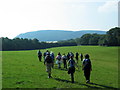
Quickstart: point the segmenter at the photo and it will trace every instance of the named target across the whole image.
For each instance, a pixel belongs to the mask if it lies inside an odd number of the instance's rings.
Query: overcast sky
[[[18,35],[18,34],[32,31],[43,30],[69,30],[73,31],[84,30],[102,30],[107,31],[111,28],[118,26],[118,0],[85,0],[84,2],[81,0],[1,0],[0,3],[0,37],[6,37],[13,38]]]

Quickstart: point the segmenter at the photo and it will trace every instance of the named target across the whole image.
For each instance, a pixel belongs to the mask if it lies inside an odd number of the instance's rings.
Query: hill
[[[92,33],[102,34],[106,34],[106,31],[102,31],[92,30],[88,30],[76,31],[72,31],[58,30],[41,30],[37,31],[34,31],[20,34],[17,36],[16,37],[22,38],[26,38],[31,39],[36,38],[40,41],[57,41],[71,39],[80,37],[85,34],[87,33],[94,34]]]

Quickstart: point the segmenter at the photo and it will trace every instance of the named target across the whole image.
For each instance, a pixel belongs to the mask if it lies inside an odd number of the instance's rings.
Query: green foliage
[[[118,27],[114,27],[116,28],[111,28],[107,33],[107,37],[108,45],[111,46],[119,46],[120,44],[120,28]]]
[[[109,46],[120,46],[120,28],[118,27],[114,27],[116,28],[112,28],[106,33],[108,34],[101,34],[103,35],[99,34],[94,34],[96,33],[92,34],[85,34],[81,37],[76,39],[75,40],[78,46],[79,45],[94,45]]]
[[[61,46],[76,46],[77,45],[74,39],[70,39],[68,40],[58,41],[57,43]]]
[[[106,35],[100,35],[100,40],[99,38],[98,44],[102,46],[107,45]]]
[[[37,39],[33,39],[33,40],[25,38],[26,39],[20,38],[22,39],[18,38],[13,39],[5,38],[1,38],[2,40],[2,48],[3,52],[5,50],[25,50],[34,49],[38,49],[39,47],[39,43]]]
[[[2,49],[3,51],[8,50],[27,50],[42,49],[54,47],[66,46],[70,46],[85,45],[94,45],[109,46],[120,46],[120,28],[118,27],[114,27],[116,28],[112,28],[106,33],[108,34],[97,34],[95,33],[91,34],[87,33],[89,34],[84,34],[82,37],[74,39],[65,40],[59,41],[55,43],[39,42],[39,40],[35,38],[36,39],[30,39],[24,38],[26,39],[20,38],[16,38],[12,40],[13,39],[6,38],[0,38],[0,42],[1,40],[2,39]]]
[[[35,39],[30,39],[24,38],[26,39],[20,38],[10,39],[6,37],[7,38],[0,38],[1,41],[2,39],[2,50],[5,51],[9,50],[7,51],[12,50],[27,50],[42,49],[54,47],[67,46],[73,46],[77,45],[75,41],[73,39],[65,41],[60,41],[56,43],[52,43],[51,41],[51,43],[43,42],[39,42],[39,40]]]
[[[58,69],[56,64],[54,69],[52,69],[52,74],[53,78],[49,79],[47,78],[47,74],[45,65],[43,63],[43,59],[42,57],[42,62],[39,62],[37,55],[37,50],[21,51],[3,51],[2,53],[3,57],[2,64],[2,87],[5,88],[57,88],[55,89],[62,88],[88,88],[93,89],[100,88],[111,89],[118,88],[118,51],[117,53],[118,48],[116,47],[110,47],[92,46],[74,46],[70,47],[66,47],[52,48],[46,49],[55,53],[55,57],[59,51],[62,55],[63,53],[67,54],[69,52],[73,52],[75,55],[75,52],[86,54],[87,52],[90,56],[90,57],[92,64],[92,69],[93,69],[91,73],[91,82],[95,84],[86,84],[83,72],[81,69],[81,63],[82,63],[79,58],[79,64],[78,62],[79,70],[77,66],[76,68],[75,77],[75,83],[71,83],[71,81],[70,77],[65,69],[63,69],[63,64],[62,66],[62,70]],[[42,53],[46,51],[47,50],[45,49],[41,49],[41,51]]]
[[[85,34],[80,38],[81,40],[81,45],[89,45],[89,41],[91,37],[92,39],[92,35],[90,34]]]
[[[93,34],[89,41],[89,44],[92,45],[98,45],[98,42],[100,38],[100,35],[96,34]]]

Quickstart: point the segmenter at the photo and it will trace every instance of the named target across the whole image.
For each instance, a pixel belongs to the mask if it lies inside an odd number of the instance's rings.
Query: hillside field
[[[79,65],[78,63],[79,68],[76,67],[75,78],[75,83],[71,83],[71,79],[69,74],[67,74],[67,70],[64,69],[62,63],[62,69],[58,69],[56,64],[54,69],[52,69],[52,78],[49,79],[47,76],[46,68],[44,64],[43,65],[43,60],[42,58],[42,62],[39,62],[37,55],[37,50],[17,51],[3,51],[2,54],[2,88],[105,88],[107,89],[112,88],[110,89],[118,88],[118,47],[110,47],[92,46],[73,46],[69,47],[59,47],[46,49],[55,53],[55,57],[59,51],[62,55],[63,53],[67,54],[69,52],[73,52],[75,55],[75,52],[83,53],[84,54],[88,53],[90,56],[90,57],[92,64],[91,80],[91,84],[86,84],[84,75],[82,70],[81,69],[81,63],[82,63],[79,58]],[[42,53],[46,51],[47,50],[45,49],[41,49]]]

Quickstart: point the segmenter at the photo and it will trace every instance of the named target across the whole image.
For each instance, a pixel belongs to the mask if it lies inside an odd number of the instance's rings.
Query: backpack
[[[57,57],[58,60],[61,60],[61,56],[59,54]]]
[[[53,62],[51,56],[46,56],[45,61],[48,63],[52,63]]]
[[[44,54],[44,58],[46,55],[46,51]]]
[[[90,69],[91,67],[91,63],[90,59],[85,59],[83,62],[84,65],[84,69]]]
[[[63,56],[63,58],[62,56],[63,60],[67,60],[67,56]]]
[[[39,50],[38,52],[38,56],[42,56],[42,54]]]
[[[49,55],[53,58],[51,59],[54,59],[54,54],[53,53]]]
[[[39,56],[42,56],[42,53],[40,51]]]
[[[73,60],[69,60],[70,66],[71,67],[73,67],[75,63],[75,61]]]

